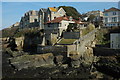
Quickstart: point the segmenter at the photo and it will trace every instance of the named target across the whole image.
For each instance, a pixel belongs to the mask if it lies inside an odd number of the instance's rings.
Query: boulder
[[[38,67],[45,66],[54,65],[53,58],[54,60],[54,57],[52,53],[47,53],[47,54],[33,55],[25,55],[17,57],[10,59],[11,64],[17,69],[20,70],[24,68],[33,67]]]
[[[55,56],[55,63],[60,64],[62,64],[63,60],[63,56],[61,55],[57,55],[59,56]]]
[[[70,56],[69,56],[71,60],[71,66],[75,68],[79,67],[80,65],[80,56],[78,52],[76,51],[71,51],[70,54]]]
[[[75,68],[79,67],[80,65],[80,61],[78,60],[72,60],[71,62],[71,66]]]
[[[22,51],[12,51],[10,48],[6,48],[6,51],[10,56],[15,57],[22,56],[23,55],[27,55],[29,53]]]

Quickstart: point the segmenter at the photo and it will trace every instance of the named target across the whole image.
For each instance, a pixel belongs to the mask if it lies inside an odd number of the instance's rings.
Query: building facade
[[[49,21],[53,20],[58,17],[62,17],[62,16],[66,15],[66,13],[63,8],[57,9],[59,8],[53,7],[48,7],[48,9],[43,9],[42,7],[39,11],[38,19],[39,23],[40,29],[44,29],[44,24]]]
[[[42,8],[39,10],[38,17],[39,25],[40,29],[44,29],[44,24],[46,21],[46,17],[47,9]]]
[[[97,27],[101,26],[103,22],[103,12],[98,10],[96,11],[91,11],[86,14],[88,16],[87,20],[88,19],[94,17],[93,20],[89,20]],[[92,16],[93,17],[91,17],[91,16]]]
[[[27,12],[26,12],[22,18],[21,16],[20,25],[21,28],[32,27],[38,27],[39,26],[38,23],[38,11],[32,10]]]
[[[110,48],[116,49],[120,49],[120,33],[111,33],[110,36]]]
[[[120,9],[118,9],[113,7],[107,10],[104,10],[104,17],[103,20],[104,18],[103,22],[105,27],[111,27],[116,26],[120,26]]]

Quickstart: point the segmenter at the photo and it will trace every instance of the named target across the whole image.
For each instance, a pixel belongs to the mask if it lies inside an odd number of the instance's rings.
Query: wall
[[[96,47],[94,48],[93,49],[94,55],[97,56],[111,56],[120,55],[120,49],[115,49],[107,48],[103,48],[97,47],[99,48]]]
[[[116,49],[120,49],[120,33],[111,33],[110,36],[110,48]]]
[[[63,38],[68,39],[79,39],[80,37],[80,32],[63,32]]]
[[[37,49],[37,53],[53,53],[55,55],[62,55],[67,56],[67,47],[65,46],[38,46]]]

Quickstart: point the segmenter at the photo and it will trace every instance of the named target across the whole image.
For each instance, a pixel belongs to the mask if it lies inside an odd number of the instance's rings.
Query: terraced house
[[[20,25],[21,28],[32,27],[38,27],[39,26],[38,23],[38,11],[33,10],[29,10],[31,11],[26,12],[22,18],[21,16]]]
[[[120,9],[119,9],[112,7],[112,8],[105,10],[104,11],[104,18],[103,22],[105,27],[111,27],[115,26],[117,26],[115,27],[120,26]]]

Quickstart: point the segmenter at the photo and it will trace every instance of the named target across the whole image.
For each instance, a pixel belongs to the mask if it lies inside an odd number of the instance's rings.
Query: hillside
[[[74,7],[68,6],[60,6],[57,8],[61,8],[62,7],[66,12],[67,16],[71,16],[75,19],[78,20],[79,17],[81,17],[81,15]]]

